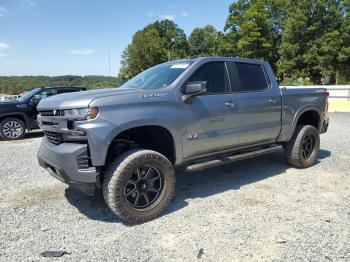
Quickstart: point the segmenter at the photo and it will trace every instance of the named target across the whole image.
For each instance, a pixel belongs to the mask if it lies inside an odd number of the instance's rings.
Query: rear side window
[[[225,64],[224,62],[214,62],[212,63],[208,63],[202,66],[192,75],[188,81],[188,82],[197,81],[206,81],[207,83],[207,93],[209,94],[226,93],[230,92],[230,88],[227,74]]]
[[[268,88],[268,84],[264,70],[262,66],[261,65],[244,63],[235,63],[235,64],[240,81],[240,91],[246,92],[255,91],[259,91],[264,90]]]

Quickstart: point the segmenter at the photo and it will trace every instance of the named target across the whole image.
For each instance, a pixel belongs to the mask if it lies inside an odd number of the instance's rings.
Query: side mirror
[[[192,81],[194,82],[189,82],[184,86],[184,90],[183,91],[184,95],[182,97],[183,102],[191,102],[193,97],[201,94],[206,93],[207,89],[207,85],[206,81]]]
[[[37,106],[38,102],[39,104],[40,99],[40,95],[35,95],[34,97],[30,99],[30,103],[29,101],[30,106],[34,107]]]

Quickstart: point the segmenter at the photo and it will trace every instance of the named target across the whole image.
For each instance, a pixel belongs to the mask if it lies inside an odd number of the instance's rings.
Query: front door
[[[30,116],[32,124],[32,128],[38,128],[39,126],[37,121],[37,117],[38,113],[37,108],[38,103],[43,99],[57,94],[57,90],[55,89],[44,89],[32,97],[29,102],[29,113],[28,115]]]
[[[210,62],[203,65],[189,78],[187,82],[198,81],[207,81],[207,94],[194,97],[192,103],[188,104],[184,104],[187,117],[194,121],[185,127],[182,132],[183,150],[184,158],[187,158],[232,148],[239,144],[240,137],[240,126],[239,101],[236,94],[231,93],[230,82],[228,75],[227,67],[225,62]]]

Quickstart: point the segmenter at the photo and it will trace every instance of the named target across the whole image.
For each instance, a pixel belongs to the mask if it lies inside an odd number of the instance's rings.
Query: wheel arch
[[[146,124],[144,125],[137,125],[120,128],[110,136],[108,147],[105,159],[105,163],[109,162],[113,158],[129,149],[136,148],[141,148],[153,150],[158,152],[162,154],[168,158],[171,163],[175,164],[177,158],[178,150],[179,150],[176,146],[176,137],[173,131],[167,127],[163,125],[155,124]]]
[[[320,131],[321,125],[321,114],[319,110],[316,106],[306,106],[301,108],[300,108],[298,112],[295,115],[292,126],[290,134],[288,140],[289,141],[293,135],[296,129],[297,125],[301,124],[306,125],[306,124],[314,126],[318,131]]]
[[[7,118],[17,118],[19,119],[24,123],[27,130],[29,129],[29,124],[27,116],[23,113],[17,112],[19,113],[9,113],[1,114],[0,117],[0,122]]]

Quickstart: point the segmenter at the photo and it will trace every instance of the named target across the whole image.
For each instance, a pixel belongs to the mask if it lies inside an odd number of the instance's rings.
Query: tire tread
[[[14,140],[18,140],[24,137],[24,136],[26,132],[26,128],[27,128],[25,123],[20,119],[16,117],[5,117],[0,123],[0,137],[1,139],[9,141]],[[14,139],[10,139],[3,135],[2,131],[2,127],[7,121],[11,121],[11,120],[19,122],[22,126],[24,131],[23,132],[20,136]]]
[[[105,201],[110,209],[121,218],[129,222],[138,223],[142,223],[155,218],[161,215],[166,206],[168,206],[172,199],[174,195],[175,191],[175,182],[176,184],[174,168],[171,163],[164,156],[157,152],[150,150],[138,149],[134,149],[126,152],[122,154],[114,161],[110,163],[106,170],[103,185],[103,194]],[[120,196],[116,193],[120,191],[120,186],[124,178],[121,174],[126,169],[132,168],[132,162],[136,159],[142,157],[151,159],[156,158],[166,164],[168,168],[171,172],[170,176],[171,178],[170,195],[166,201],[163,205],[163,208],[158,209],[158,211],[154,213],[150,216],[144,217],[137,217],[131,216],[124,206],[121,202]]]
[[[305,133],[311,130],[318,133],[317,129],[315,127],[308,125],[298,125],[296,128],[294,133],[291,139],[286,145],[285,147],[287,160],[289,164],[300,168],[304,168],[308,167],[313,163],[305,164],[300,155],[302,144],[302,139]],[[319,146],[319,136],[317,134],[316,138]]]

